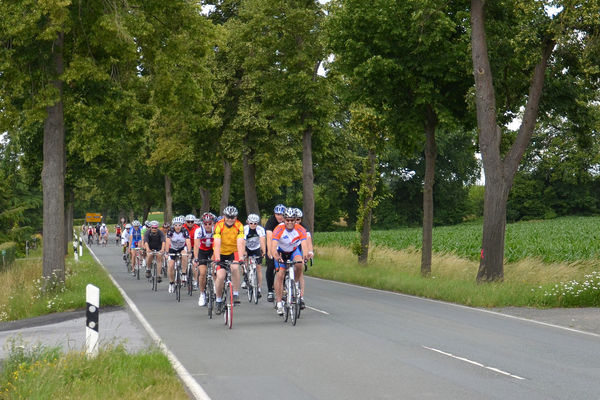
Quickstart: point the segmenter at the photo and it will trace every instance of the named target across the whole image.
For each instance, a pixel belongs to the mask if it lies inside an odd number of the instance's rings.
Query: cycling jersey
[[[148,245],[150,250],[160,251],[162,249],[162,245],[165,241],[165,237],[162,231],[158,230],[153,234],[151,230],[147,230],[145,235],[144,238],[144,242],[149,244]]]
[[[142,237],[141,230],[134,227],[132,227],[129,232],[128,234],[128,238],[130,243],[130,248],[133,248],[138,247],[138,242],[141,241]]]
[[[282,252],[287,253],[293,252],[300,245],[302,241],[307,240],[306,231],[300,224],[295,224],[293,229],[290,231],[287,230],[284,223],[279,224],[273,232],[272,239],[278,242],[278,251]]]
[[[255,229],[251,229],[249,225],[244,225],[244,237],[246,241],[246,248],[253,251],[260,249],[260,238],[267,236],[265,230],[261,225],[257,225]]]
[[[230,255],[237,252],[237,238],[244,238],[244,229],[242,223],[237,219],[231,227],[226,226],[224,218],[215,224],[214,233],[214,238],[221,238],[221,246],[220,255]]]
[[[190,229],[187,224],[186,222],[184,225],[183,223],[183,227],[188,233],[188,235],[190,239],[192,250],[194,245],[195,232],[198,228],[199,226],[195,224]]]
[[[198,226],[195,231],[194,235],[194,239],[199,241],[199,249],[203,251],[208,251],[212,249],[214,243],[213,232],[208,233],[204,226]]]
[[[103,235],[107,234],[107,232],[106,228],[102,227],[100,230],[101,235]]]
[[[171,228],[167,234],[167,236],[171,241],[169,250],[174,249],[172,250],[181,251],[186,245],[186,239],[189,239],[188,231],[184,229],[181,229],[180,232],[176,232],[174,228]]]

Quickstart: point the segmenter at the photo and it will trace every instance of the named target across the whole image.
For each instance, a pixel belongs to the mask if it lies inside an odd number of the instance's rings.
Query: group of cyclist
[[[108,242],[109,231],[105,223],[98,222],[95,226],[90,224],[91,225],[85,225],[87,224],[82,225],[82,236],[87,236],[88,240],[88,244],[92,244],[95,242],[98,244],[107,244]]]
[[[208,211],[198,218],[191,214],[173,217],[171,224],[165,223],[161,228],[158,221],[146,221],[143,225],[137,220],[125,225],[121,237],[124,260],[128,251],[131,257],[131,274],[136,275],[136,268],[142,268],[135,253],[144,250],[145,256],[146,277],[150,277],[153,258],[156,257],[157,265],[163,265],[163,257],[168,257],[167,274],[169,281],[169,293],[173,293],[175,288],[174,271],[175,260],[180,256],[182,277],[184,283],[187,277],[188,258],[192,257],[193,278],[199,292],[198,306],[202,307],[206,305],[206,278],[209,262],[213,261],[215,266],[214,276],[216,299],[216,314],[220,314],[224,311],[223,291],[226,274],[222,261],[230,261],[231,279],[233,286],[233,304],[240,304],[239,293],[241,277],[241,265],[251,256],[257,260],[258,298],[262,297],[261,289],[262,281],[262,258],[266,257],[267,300],[275,303],[278,315],[283,315],[282,291],[286,268],[291,264],[285,261],[294,260],[295,275],[301,285],[300,307],[305,309],[304,296],[305,283],[303,274],[305,261],[314,257],[311,234],[302,223],[302,211],[297,208],[290,208],[278,203],[264,228],[260,223],[260,216],[252,213],[247,216],[246,225],[238,220],[238,209],[233,206],[226,206],[220,218]],[[161,277],[158,273],[156,281],[161,282]],[[245,281],[240,287],[245,288]]]

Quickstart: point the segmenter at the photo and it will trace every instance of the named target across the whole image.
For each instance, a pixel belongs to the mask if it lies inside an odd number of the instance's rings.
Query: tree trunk
[[[223,179],[222,194],[220,202],[220,208],[217,214],[221,214],[223,210],[229,203],[229,199],[230,195],[231,186],[232,164],[227,160],[223,160],[224,168],[224,174]]]
[[[314,185],[313,165],[312,158],[312,128],[307,128],[303,134],[303,150],[302,157],[303,179],[303,219],[307,226],[310,232],[314,232],[314,214],[315,210]]]
[[[134,212],[133,210],[129,210],[128,214],[129,216],[129,221],[130,223],[133,222],[134,218]]]
[[[60,32],[53,43],[53,67],[56,77],[51,83],[58,91],[58,100],[51,106],[47,107],[47,116],[44,123],[43,154],[42,184],[43,190],[43,276],[50,280],[57,279],[64,282],[64,271],[65,267],[64,250],[65,231],[64,220],[64,195],[65,135],[62,97],[63,91],[63,84],[59,77],[64,71],[63,56],[64,33]]]
[[[68,192],[68,199],[67,204],[65,208],[65,255],[69,255],[72,251],[73,231],[73,224],[74,198],[74,194],[72,188]]]
[[[201,186],[200,186],[199,190],[201,199],[200,216],[204,213],[210,211],[210,190],[205,187]]]
[[[255,166],[250,154],[244,151],[243,160],[243,170],[244,190],[246,210],[247,215],[253,213],[260,214],[256,186],[256,179],[255,177],[256,173]]]
[[[497,124],[495,94],[486,41],[484,14],[484,0],[471,0],[472,56],[476,89],[476,105],[479,142],[485,178],[484,214],[483,235],[480,264],[477,276],[478,283],[503,280],[503,260],[506,219],[506,202],[517,170],[534,130],[544,81],[544,76],[548,61],[556,44],[551,38],[544,42],[541,58],[534,70],[522,122],[515,140],[504,159],[501,158],[500,147],[502,130]]]
[[[170,224],[172,220],[173,216],[172,204],[171,181],[169,176],[166,174],[164,175],[165,195],[165,204],[164,217],[164,221]]]
[[[426,145],[425,146],[425,165],[426,163],[423,192],[423,216],[422,239],[422,249],[421,272],[422,276],[428,276],[431,272],[432,248],[432,235],[434,210],[433,201],[433,190],[435,178],[435,168],[437,153],[437,149],[435,137],[435,131],[437,123],[437,117],[435,111],[429,106],[427,106],[427,114],[425,126]]]
[[[367,195],[364,200],[365,200],[361,207],[367,208],[364,216],[360,239],[361,251],[358,257],[358,262],[365,265],[368,261],[372,213],[373,208],[372,204],[375,192],[376,178],[376,154],[374,149],[369,149],[367,159],[367,165],[368,171],[366,175],[366,182],[363,183],[367,186]]]

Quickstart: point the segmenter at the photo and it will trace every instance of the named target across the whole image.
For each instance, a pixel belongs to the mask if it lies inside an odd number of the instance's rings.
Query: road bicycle
[[[223,313],[224,317],[224,322],[230,330],[232,328],[233,320],[234,297],[233,294],[233,284],[231,278],[231,264],[235,263],[239,264],[239,262],[226,260],[227,261],[222,261],[215,264],[220,266],[226,270],[226,274],[223,291],[222,300],[226,308]]]
[[[129,273],[131,273],[131,256],[130,252],[128,248],[126,248],[126,250],[124,254],[124,262],[126,267],[126,271]]]
[[[206,286],[205,288],[206,304],[209,318],[212,319],[213,312],[214,306],[216,299],[214,278],[213,271],[214,261],[205,259],[199,261],[199,265],[207,265],[206,278]]]
[[[108,242],[108,238],[107,235],[102,235],[101,238],[100,242],[101,242],[102,247],[106,247]]]
[[[182,271],[181,267],[182,261],[182,254],[180,253],[176,253],[175,256],[175,261],[174,272],[175,276],[174,283],[175,287],[174,288],[175,293],[177,302],[181,302],[181,297],[182,275]]]
[[[193,296],[193,269],[194,267],[193,262],[193,258],[190,254],[190,257],[188,257],[188,265],[186,273],[186,282],[187,292],[189,296]]]
[[[134,277],[135,275],[139,281],[140,277],[140,271],[143,267],[145,271],[145,264],[144,249],[137,247],[135,249],[134,247],[135,253],[135,259],[133,260],[134,264]]]
[[[296,263],[302,263],[302,261],[287,260],[284,262],[286,265],[286,271],[284,280],[283,293],[282,299],[284,310],[283,316],[284,322],[287,322],[289,317],[293,325],[295,326],[300,316],[300,286],[299,282],[295,280],[295,271],[294,267]]]
[[[92,235],[88,235],[87,245],[88,243],[88,245],[92,245],[93,243],[93,237]]]
[[[159,251],[153,250],[149,254],[154,257],[153,258],[150,269],[150,273],[151,273],[149,280],[150,283],[153,291],[157,291],[158,287],[158,280],[160,271],[158,271],[158,264],[157,259],[156,259],[158,255],[163,254]]]
[[[247,262],[244,266],[246,275],[246,280],[248,300],[250,302],[254,301],[256,305],[258,302],[258,276],[256,267],[259,262],[262,258],[258,256],[250,256]]]
[[[118,246],[119,246],[121,242],[121,238],[120,236],[115,234],[115,245]]]

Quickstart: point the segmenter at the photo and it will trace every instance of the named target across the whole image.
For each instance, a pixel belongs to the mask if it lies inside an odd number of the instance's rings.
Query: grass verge
[[[45,399],[49,398],[62,399],[185,399],[189,398],[181,385],[166,356],[157,349],[150,349],[134,354],[128,354],[122,345],[102,347],[96,358],[88,359],[84,352],[73,352],[61,354],[60,349],[40,346],[27,349],[13,342],[9,358],[4,362],[0,377],[0,399]]]
[[[434,254],[432,265],[432,275],[424,279],[420,273],[421,253],[415,249],[397,250],[376,246],[371,249],[368,266],[359,265],[355,257],[348,248],[337,246],[321,246],[317,249],[317,257],[314,268],[309,269],[308,275],[316,277],[350,283],[373,288],[403,293],[478,307],[526,306],[543,308],[556,307],[581,307],[600,306],[600,275],[597,271],[598,266],[596,261],[584,261],[569,263],[547,263],[534,259],[525,259],[505,266],[505,277],[504,282],[488,284],[477,284],[475,279],[479,263],[448,254],[444,255]]]
[[[0,293],[0,321],[11,321],[53,313],[78,309],[85,309],[86,303],[86,286],[90,283],[100,288],[101,296],[101,307],[115,305],[121,306],[125,303],[118,290],[112,283],[107,273],[95,261],[87,250],[77,263],[72,257],[67,258],[65,268],[65,282],[53,286],[45,285],[42,277],[42,270],[41,249],[31,253],[28,259],[17,259],[13,265],[0,273],[0,285],[3,289]]]

